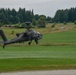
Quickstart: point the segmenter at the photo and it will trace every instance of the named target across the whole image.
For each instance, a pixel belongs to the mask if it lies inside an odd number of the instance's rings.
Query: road
[[[76,75],[76,70],[54,70],[48,71],[50,70],[46,71],[28,71],[18,72],[14,72],[4,73],[0,73],[0,75]]]

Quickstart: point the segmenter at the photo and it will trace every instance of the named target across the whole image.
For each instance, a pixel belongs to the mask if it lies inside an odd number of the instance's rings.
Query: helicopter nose
[[[39,34],[39,39],[42,39],[42,34]]]

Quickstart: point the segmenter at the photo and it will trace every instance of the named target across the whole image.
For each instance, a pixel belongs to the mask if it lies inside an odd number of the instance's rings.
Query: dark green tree
[[[59,10],[57,11],[54,17],[54,21],[57,22],[74,22],[76,19],[76,8],[69,8],[71,9]]]
[[[53,21],[53,19],[52,18],[48,16],[47,18],[46,16],[46,22],[48,23],[52,23]]]
[[[46,26],[45,21],[45,17],[40,17],[38,21],[38,27],[41,28],[45,28]]]
[[[32,21],[32,25],[35,26],[37,25],[37,22],[34,18]]]
[[[35,16],[34,14],[34,19],[37,21],[40,17],[37,13]]]

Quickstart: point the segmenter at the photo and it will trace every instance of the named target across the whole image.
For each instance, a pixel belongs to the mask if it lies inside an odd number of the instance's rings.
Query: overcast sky
[[[76,7],[76,0],[0,0],[0,8],[13,8],[17,10],[20,8],[18,7],[25,8],[27,9],[25,10],[32,10],[33,9],[35,14],[41,14],[39,15],[43,14],[47,16],[49,16],[53,17],[54,16],[56,11],[59,9],[64,9],[74,7]]]

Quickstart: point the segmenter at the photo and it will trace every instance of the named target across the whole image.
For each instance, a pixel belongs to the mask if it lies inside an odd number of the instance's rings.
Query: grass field
[[[74,24],[72,27],[71,25],[65,29],[69,29],[64,31],[58,30],[54,30],[49,32],[49,28],[48,26],[45,30],[44,28],[42,29],[34,29],[40,31],[43,35],[43,39],[39,41],[39,45],[35,45],[34,41],[31,46],[28,46],[27,42],[19,44],[14,44],[6,46],[6,47],[4,50],[1,46],[0,49],[0,72],[14,71],[33,70],[46,70],[61,69],[76,69],[76,30],[74,29],[73,28]],[[4,30],[6,33],[7,37],[11,38],[15,37],[14,35],[10,35],[11,30],[12,30],[14,29],[4,28]],[[15,29],[14,28],[15,32],[20,32],[25,30],[23,29]],[[47,32],[44,32],[45,31]]]
[[[23,47],[25,46],[19,47],[14,47],[10,46],[12,47],[6,47],[6,49],[4,49],[0,48],[0,72],[12,71],[25,70],[44,70],[59,69],[76,69],[76,46],[31,46]]]

